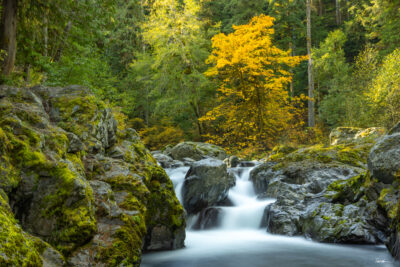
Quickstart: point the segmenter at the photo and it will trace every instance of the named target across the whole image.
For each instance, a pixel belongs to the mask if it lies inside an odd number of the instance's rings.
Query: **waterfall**
[[[252,166],[241,166],[227,169],[229,172],[233,173],[236,179],[236,185],[229,190],[228,198],[233,205],[229,207],[217,207],[221,209],[219,230],[259,229],[265,208],[267,206],[271,204],[275,201],[274,199],[258,200],[251,181],[250,180],[250,173],[253,168],[255,168],[255,162]],[[173,183],[177,197],[182,204],[182,190],[186,173],[187,173],[190,167],[178,167],[180,168],[168,169],[166,170]],[[195,215],[188,220],[188,229],[199,217]]]
[[[237,167],[229,169],[236,176],[236,185],[229,192],[229,200],[235,205],[231,207],[222,207],[221,229],[259,229],[265,207],[274,202],[274,199],[261,200],[257,199],[252,183],[250,180],[250,172],[255,167]]]
[[[211,230],[191,230],[196,221],[200,218],[199,214],[190,217],[187,221],[187,228],[185,244],[185,248],[180,250],[159,252],[144,255],[141,267],[198,267],[203,266],[236,267],[246,266],[251,267],[272,267],[277,266],[284,267],[301,266],[314,267],[361,266],[380,266],[384,267],[399,266],[393,262],[385,247],[373,246],[367,247],[331,245],[312,242],[300,237],[290,237],[268,234],[265,228],[260,230],[260,225],[265,208],[272,203],[274,199],[257,199],[252,183],[249,179],[250,173],[253,167],[246,165],[228,169],[236,176],[236,185],[230,190],[228,195],[230,206],[217,207],[219,225]],[[182,202],[182,190],[185,177],[190,167],[180,167],[166,170],[172,181],[178,198]]]

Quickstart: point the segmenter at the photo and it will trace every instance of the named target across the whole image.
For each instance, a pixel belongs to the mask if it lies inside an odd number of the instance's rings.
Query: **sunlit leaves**
[[[213,38],[213,50],[207,62],[212,65],[205,74],[219,81],[218,97],[219,105],[202,117],[200,121],[209,121],[214,122],[215,134],[206,136],[213,142],[227,146],[236,146],[240,148],[251,146],[269,146],[276,140],[277,135],[290,127],[290,123],[293,116],[293,106],[289,100],[288,93],[286,89],[291,80],[288,68],[298,65],[306,57],[294,57],[290,55],[290,51],[284,51],[272,45],[273,25],[273,17],[262,15],[252,19],[249,24],[233,27],[235,31],[229,35],[219,34]]]

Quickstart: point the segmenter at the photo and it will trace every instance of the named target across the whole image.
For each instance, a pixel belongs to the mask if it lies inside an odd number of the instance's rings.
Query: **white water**
[[[166,171],[172,182],[174,186],[175,192],[178,199],[181,203],[183,203],[182,194],[182,190],[184,182],[184,179],[189,169],[189,167],[177,167],[179,168],[170,169],[166,169]]]
[[[323,244],[309,241],[299,237],[287,237],[268,234],[264,229],[259,229],[265,207],[275,201],[273,199],[265,200],[258,200],[253,189],[253,185],[249,180],[249,175],[252,167],[238,167],[230,170],[236,175],[236,186],[229,191],[229,198],[234,207],[222,207],[221,224],[217,229],[205,231],[190,231],[191,226],[199,216],[194,216],[188,220],[188,227],[184,249],[172,251],[152,253],[144,255],[141,267],[201,267],[205,266],[216,267],[251,267],[280,266],[284,267],[299,266],[307,267],[312,266],[318,267],[323,266],[331,267],[342,266],[399,266],[393,260],[384,246],[346,246]],[[182,189],[185,176],[189,168],[184,167],[173,169],[168,169],[167,172],[173,182],[178,199],[182,202]]]
[[[229,230],[240,229],[258,229],[262,219],[265,207],[276,200],[270,199],[261,201],[257,199],[252,183],[249,179],[251,170],[255,167],[237,167],[229,170],[234,173],[236,180],[236,185],[229,192],[229,200],[233,203],[234,207],[222,207],[222,218],[221,229]]]

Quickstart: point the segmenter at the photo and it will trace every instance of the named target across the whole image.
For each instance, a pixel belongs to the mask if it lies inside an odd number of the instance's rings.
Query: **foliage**
[[[158,0],[153,3],[147,22],[143,26],[143,39],[151,48],[133,63],[133,73],[136,87],[142,87],[138,92],[143,97],[140,104],[147,114],[152,107],[153,116],[173,118],[181,127],[187,129],[193,127],[196,120],[200,117],[202,100],[207,97],[210,86],[209,82],[203,73],[206,67],[204,62],[208,55],[210,45],[204,25],[198,18],[200,7],[197,1],[191,0],[180,1],[174,0]],[[149,121],[149,114],[145,116],[147,124]],[[200,133],[202,129],[201,125],[197,125]],[[151,108],[148,101],[151,100]]]
[[[377,122],[378,122],[389,128],[393,127],[400,119],[400,50],[398,49],[384,58],[383,63],[376,76],[373,80],[370,88],[367,94],[369,99],[372,104],[372,110]]]
[[[291,76],[286,67],[293,67],[306,58],[290,56],[290,51],[284,51],[274,46],[271,37],[274,33],[272,17],[262,15],[252,19],[249,24],[234,27],[234,32],[228,35],[220,34],[213,37],[213,51],[207,62],[213,65],[208,70],[206,74],[217,79],[219,84],[218,93],[218,105],[199,120],[214,122],[215,134],[207,136],[211,142],[223,145],[227,147],[234,146],[241,148],[252,146],[257,147],[267,147],[273,144],[279,134],[293,126],[294,106],[290,101],[286,88],[287,84],[291,81]],[[296,123],[302,124],[301,120]]]
[[[160,125],[155,126],[142,129],[139,133],[144,144],[151,150],[159,150],[163,148],[165,144],[169,144],[174,145],[184,140],[184,134],[182,130],[178,128],[168,125],[164,126]]]

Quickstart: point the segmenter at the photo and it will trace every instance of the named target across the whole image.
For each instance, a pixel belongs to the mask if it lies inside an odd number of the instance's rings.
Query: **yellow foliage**
[[[142,129],[139,133],[143,142],[149,150],[158,150],[164,147],[168,144],[174,145],[184,140],[183,136],[184,134],[181,129],[170,126],[163,126],[158,125]]]
[[[261,15],[252,19],[249,24],[233,27],[235,31],[229,35],[219,34],[213,37],[212,42],[213,51],[206,63],[212,65],[205,74],[215,78],[219,81],[218,98],[219,105],[202,117],[200,121],[214,122],[214,134],[206,135],[210,142],[225,146],[240,149],[255,147],[262,148],[271,146],[284,131],[304,125],[301,117],[302,107],[297,107],[307,98],[303,96],[291,100],[286,89],[292,78],[289,70],[308,58],[304,56],[291,56],[290,51],[284,51],[272,45],[272,37],[274,33],[273,24],[274,18],[265,15]]]

